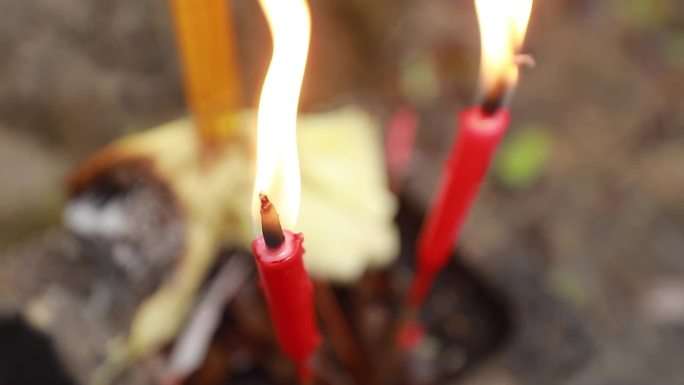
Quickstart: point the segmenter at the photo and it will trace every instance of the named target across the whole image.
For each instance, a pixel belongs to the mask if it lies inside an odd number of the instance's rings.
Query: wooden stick
[[[304,383],[300,385],[354,385],[359,384],[349,374],[334,361],[334,357],[323,354],[322,355],[319,349],[314,355],[310,361],[310,368],[314,376],[314,377],[310,383]]]
[[[411,326],[412,323],[419,323],[419,310],[406,302],[400,309],[394,322],[388,325],[389,337],[384,345],[386,357],[382,362],[378,371],[379,383],[386,384],[397,382],[397,369],[400,364],[403,357],[407,354],[406,347],[400,345],[400,334],[403,328]]]
[[[374,378],[374,374],[363,354],[356,337],[353,332],[334,293],[327,283],[317,281],[315,284],[316,299],[322,319],[327,329],[332,346],[341,363],[360,384],[370,384],[375,383]]]
[[[196,121],[198,133],[204,148],[215,147],[230,130],[220,126],[217,118],[223,113],[237,110],[241,105],[241,94],[235,40],[230,9],[227,0],[170,0],[176,34],[176,38],[183,69],[184,83],[187,103]]]

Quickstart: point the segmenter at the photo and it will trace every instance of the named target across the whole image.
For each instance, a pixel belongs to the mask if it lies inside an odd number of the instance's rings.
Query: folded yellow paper
[[[80,196],[100,176],[115,168],[136,165],[147,169],[145,177],[154,179],[172,194],[184,225],[184,248],[178,251],[180,261],[164,284],[142,304],[132,323],[128,338],[116,347],[115,351],[99,373],[98,383],[106,383],[126,363],[156,349],[174,337],[192,305],[197,291],[213,263],[219,247],[227,245],[239,245],[247,249],[254,238],[251,213],[252,186],[254,177],[254,159],[255,115],[251,112],[246,111],[226,117],[225,123],[237,128],[230,139],[208,161],[201,156],[201,146],[190,119],[180,119],[119,140],[91,158],[75,173],[71,185],[73,198],[65,216],[68,224],[78,233],[77,223],[98,223],[76,217],[87,211],[69,209],[82,204]],[[306,252],[305,264],[313,277],[341,283],[352,283],[370,268],[380,268],[392,262],[398,252],[398,234],[393,221],[398,203],[388,188],[378,125],[367,113],[356,107],[347,107],[334,111],[299,116],[298,134],[302,182],[302,199],[300,216],[296,230],[304,233]],[[165,328],[157,327],[160,319],[164,320]]]

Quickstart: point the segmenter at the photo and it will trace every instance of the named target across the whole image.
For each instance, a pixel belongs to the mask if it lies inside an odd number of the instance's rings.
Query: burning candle
[[[256,224],[261,223],[262,235],[253,242],[252,247],[277,341],[282,350],[297,366],[300,380],[307,381],[309,374],[307,362],[319,344],[320,336],[315,317],[312,285],[303,263],[303,236],[281,228],[281,218],[286,229],[293,229],[298,215],[301,193],[299,163],[297,151],[296,126],[298,102],[308,51],[310,35],[310,16],[307,4],[304,0],[259,0],[272,32],[273,44],[273,54],[260,96],[257,123],[257,170],[254,188],[253,211]],[[279,217],[271,200],[283,211],[283,217]]]
[[[494,152],[509,123],[509,113],[505,106],[517,82],[518,70],[516,59],[523,42],[532,6],[532,0],[475,0],[482,42],[479,103],[460,112],[456,118],[460,128],[445,168],[443,179],[435,200],[424,222],[417,244],[417,272],[410,290],[409,299],[411,305],[417,307],[423,303],[437,273],[447,264],[460,230],[485,175]]]

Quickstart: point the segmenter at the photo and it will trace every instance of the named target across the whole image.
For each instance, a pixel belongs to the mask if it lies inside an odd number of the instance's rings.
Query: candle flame
[[[259,0],[270,28],[273,41],[273,53],[260,96],[257,120],[257,168],[253,196],[253,214],[257,224],[259,216],[259,193],[266,193],[280,212],[283,225],[291,230],[294,226],[298,215],[301,196],[301,186],[296,134],[297,111],[310,40],[310,15],[309,8],[305,0]]]
[[[501,87],[509,90],[516,85],[518,77],[518,66],[516,62],[516,56],[520,53],[523,44],[532,7],[533,0],[475,0],[481,36],[481,60],[480,89],[484,96],[499,92]]]

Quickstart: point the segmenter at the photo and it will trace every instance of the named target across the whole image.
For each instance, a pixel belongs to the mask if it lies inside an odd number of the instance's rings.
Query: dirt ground
[[[524,69],[511,108],[513,121],[502,146],[511,148],[522,133],[534,129],[544,137],[545,156],[539,159],[538,171],[521,183],[509,184],[505,167],[494,166],[458,243],[461,261],[504,297],[512,327],[505,344],[459,382],[470,385],[649,385],[684,385],[684,108],[684,3],[678,0],[536,1],[525,50],[537,60],[535,69]],[[21,312],[49,331],[66,367],[81,381],[85,370],[100,361],[110,334],[123,328],[133,304],[124,302],[120,316],[110,319],[102,308],[108,282],[93,282],[100,265],[87,259],[81,245],[60,227],[65,175],[85,156],[116,137],[183,115],[182,89],[167,4],[151,1],[0,1],[0,312],[6,315]],[[453,113],[471,102],[477,75],[479,41],[472,2],[467,0],[337,1],[311,1],[314,19],[311,55],[303,92],[302,109],[310,112],[354,100],[385,120],[399,106],[411,106],[421,118],[415,151],[401,195],[408,204],[423,212],[429,205],[455,131]],[[269,51],[268,34],[255,1],[234,0],[246,104],[253,107]]]

